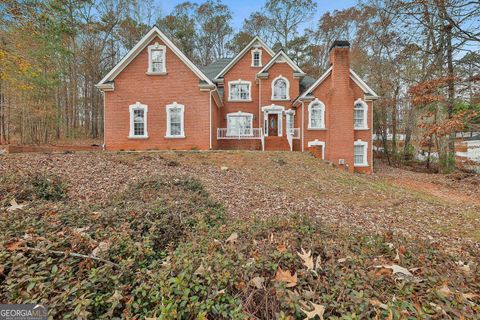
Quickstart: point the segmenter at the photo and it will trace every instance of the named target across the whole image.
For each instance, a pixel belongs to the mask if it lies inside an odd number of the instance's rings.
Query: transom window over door
[[[249,101],[251,100],[251,96],[250,92],[251,88],[251,82],[247,81],[237,80],[239,81],[230,81],[229,84],[229,101]]]
[[[166,63],[165,59],[166,51],[166,47],[157,43],[148,47],[149,63],[147,74],[165,74],[166,72]]]
[[[184,128],[184,105],[178,104],[175,101],[174,103],[166,106],[167,116],[167,127],[166,138],[181,138],[185,137]]]
[[[239,112],[227,114],[227,135],[232,136],[248,136],[253,135],[253,115],[249,113]]]
[[[147,127],[147,118],[148,106],[144,105],[139,102],[129,106],[130,119],[130,123],[129,138],[148,138]]]
[[[281,76],[278,76],[272,83],[272,100],[289,100],[289,80]]]
[[[366,103],[360,99],[359,99],[355,102],[354,107],[354,128],[357,129],[365,129],[368,127],[367,124],[367,111],[368,107]]]
[[[308,108],[309,120],[308,125],[308,129],[324,129],[325,127],[325,106],[320,100],[316,99],[309,104]]]

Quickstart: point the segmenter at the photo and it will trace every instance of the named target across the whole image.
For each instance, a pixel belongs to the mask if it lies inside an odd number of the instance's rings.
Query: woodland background
[[[163,13],[155,9],[153,1],[117,0],[22,0],[1,0],[0,5],[0,144],[43,144],[57,141],[84,139],[101,139],[103,128],[103,108],[102,95],[94,86],[154,24],[171,37],[183,52],[199,66],[204,66],[220,58],[233,56],[257,34],[276,50],[283,48],[310,76],[317,77],[327,69],[329,48],[334,39],[350,40],[352,47],[352,68],[369,83],[382,98],[375,104],[374,131],[382,140],[383,154],[390,163],[412,158],[415,147],[438,152],[441,171],[450,171],[454,165],[454,137],[456,131],[480,131],[480,1],[456,0],[367,0],[341,11],[325,12],[314,28],[301,30],[303,23],[310,20],[317,9],[313,0],[266,0],[261,11],[251,13],[237,33],[232,27],[233,13],[226,2],[210,0],[198,4],[187,2],[177,5],[172,12]],[[400,149],[395,141],[398,132],[405,134],[405,144]],[[393,141],[387,141],[388,134],[392,134]]]

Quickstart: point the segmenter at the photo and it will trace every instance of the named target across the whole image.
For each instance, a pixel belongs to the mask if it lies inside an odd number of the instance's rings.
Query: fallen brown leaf
[[[286,287],[292,287],[296,286],[298,280],[297,277],[297,273],[294,273],[293,276],[289,270],[283,270],[279,267],[277,270],[275,278],[276,281],[280,282],[284,282],[286,283]]]

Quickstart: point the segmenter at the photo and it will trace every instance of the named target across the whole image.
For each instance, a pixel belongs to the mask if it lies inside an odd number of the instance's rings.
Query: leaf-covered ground
[[[306,154],[275,152],[153,152],[133,153],[23,154],[0,157],[0,241],[3,247],[0,256],[0,300],[11,302],[43,302],[50,306],[53,317],[72,318],[150,317],[171,318],[317,318],[345,319],[368,318],[412,319],[425,318],[477,318],[479,313],[480,277],[479,273],[480,207],[475,193],[461,191],[457,177],[424,175],[383,167],[373,176],[353,175],[339,171]],[[478,176],[468,176],[468,182],[475,186]]]

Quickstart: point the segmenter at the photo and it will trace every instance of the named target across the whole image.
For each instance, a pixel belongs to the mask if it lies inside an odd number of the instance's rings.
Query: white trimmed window
[[[354,107],[354,128],[357,129],[365,129],[368,127],[367,124],[367,113],[368,107],[366,103],[360,99],[359,99],[355,102]]]
[[[251,51],[252,57],[252,61],[251,66],[254,67],[261,67],[262,65],[262,59],[261,61],[262,54],[262,50],[261,50],[257,48]]]
[[[290,87],[288,79],[280,75],[272,81],[272,95],[271,99],[274,100],[288,100],[290,99],[289,94],[289,89]]]
[[[316,99],[310,103],[308,107],[309,122],[308,123],[308,129],[324,129],[325,127],[325,105],[320,100]]]
[[[130,123],[129,138],[148,138],[147,127],[147,120],[148,106],[140,103],[141,102],[135,102],[137,103],[129,106],[130,119]]]
[[[184,127],[184,105],[178,104],[175,102],[166,106],[167,119],[167,123],[166,138],[185,138]]]
[[[166,74],[166,58],[165,60],[166,52],[166,47],[157,43],[153,45],[148,46],[148,60],[149,62],[147,74]]]
[[[238,81],[230,81],[229,84],[229,101],[251,101],[251,83],[252,82],[248,81],[236,80]]]
[[[231,113],[227,114],[227,136],[249,136],[253,135],[253,114],[249,113],[245,113],[239,111],[235,113]]]
[[[358,167],[364,166],[368,166],[368,161],[367,157],[368,153],[368,142],[360,141],[362,140],[358,140],[354,142],[354,166],[360,166]]]

